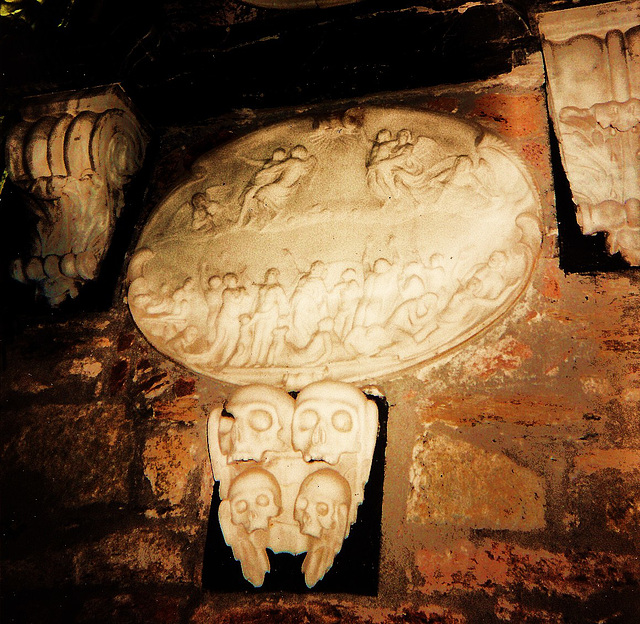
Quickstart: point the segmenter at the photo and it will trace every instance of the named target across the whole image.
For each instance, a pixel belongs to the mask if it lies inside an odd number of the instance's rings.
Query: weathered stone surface
[[[129,499],[128,473],[134,456],[133,426],[123,406],[99,402],[92,405],[54,405],[34,406],[21,414],[19,423],[14,423],[13,429],[5,439],[3,454],[4,474],[24,471],[36,475],[39,485],[32,490],[15,494],[19,499],[42,495],[42,503],[68,507],[102,503],[126,503]]]
[[[497,598],[495,609],[495,613],[500,621],[509,622],[509,624],[562,624],[566,621],[562,613],[552,613],[543,609],[528,608],[519,604],[515,604],[504,598]]]
[[[147,590],[128,593],[100,594],[85,599],[73,621],[79,624],[86,624],[102,622],[113,624],[119,623],[136,624],[152,623],[157,624],[175,624],[183,620],[190,597],[184,594],[179,594],[166,587],[161,590]]]
[[[536,550],[486,539],[477,544],[462,539],[447,548],[437,551],[421,550],[416,553],[416,564],[423,581],[419,589],[424,593],[460,591],[479,591],[490,594],[504,590],[519,590],[543,592],[547,596],[560,595],[583,599],[602,591],[614,588],[635,587],[640,579],[640,562],[635,555],[618,555],[607,552],[590,551],[580,552],[553,552],[543,549]]]
[[[271,601],[234,607],[225,607],[220,605],[220,601],[209,599],[196,609],[191,620],[191,624],[207,624],[214,621],[218,624],[270,624],[275,621],[284,624],[298,624],[302,622],[312,622],[320,624],[365,624],[374,622],[378,624],[466,624],[467,620],[464,615],[451,609],[433,605],[399,607],[395,609],[382,607],[366,607],[346,602],[330,603],[309,601],[304,604],[288,605],[282,602]]]
[[[629,540],[636,542],[640,535],[640,452],[636,449],[592,449],[575,456],[574,467],[570,474],[567,503],[567,510],[570,515],[569,528],[581,531],[598,532],[602,538],[616,541]]]
[[[192,599],[188,591],[177,587],[149,587],[128,592],[118,587],[110,588],[68,588],[63,591],[17,591],[8,599],[3,601],[3,622],[21,624],[58,624],[65,623],[86,624],[177,624],[184,621]]]
[[[545,490],[543,480],[531,470],[520,466],[503,454],[488,452],[452,437],[426,432],[414,447],[411,474],[411,490],[407,511],[408,519],[414,522],[477,528],[505,529],[527,531],[544,527]]]
[[[187,568],[184,558],[186,547],[185,541],[175,534],[158,528],[139,528],[123,529],[106,536],[94,543],[79,548],[74,558],[75,580],[76,584],[116,583],[120,585],[132,583],[172,583],[189,582],[193,577]]]
[[[636,476],[640,478],[640,449],[635,448],[631,449],[593,449],[582,453],[575,458],[575,474],[589,475],[602,470],[611,469],[619,471],[623,473],[636,472]]]
[[[171,426],[149,438],[146,442],[143,453],[144,473],[150,484],[154,494],[157,498],[174,506],[180,503],[187,492],[189,478],[198,465],[206,464],[207,453],[205,439],[200,439],[192,429],[182,426]]]

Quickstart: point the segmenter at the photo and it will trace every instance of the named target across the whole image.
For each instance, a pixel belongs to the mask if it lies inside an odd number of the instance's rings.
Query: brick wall
[[[640,535],[640,352],[638,336],[640,297],[638,273],[565,274],[559,267],[547,122],[539,59],[531,59],[530,65],[494,82],[378,97],[372,103],[400,103],[453,112],[500,132],[529,164],[542,194],[545,236],[542,253],[530,285],[518,304],[498,323],[439,362],[379,382],[390,404],[384,491],[380,588],[378,597],[266,594],[206,594],[199,586],[213,483],[207,456],[206,417],[211,406],[225,397],[231,388],[193,374],[154,351],[135,327],[121,293],[108,311],[29,316],[7,351],[2,380],[2,438],[3,622],[282,622],[551,623],[572,622],[633,623],[640,613],[638,544]],[[291,113],[271,111],[262,115],[231,118],[205,129],[165,129],[160,139],[147,199],[149,208],[192,156],[180,148],[207,144]]]

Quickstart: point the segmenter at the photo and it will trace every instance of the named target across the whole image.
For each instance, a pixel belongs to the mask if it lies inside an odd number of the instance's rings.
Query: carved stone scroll
[[[117,220],[124,203],[123,189],[142,164],[148,136],[136,118],[126,97],[120,87],[116,85],[88,92],[66,93],[29,99],[21,111],[22,121],[13,128],[6,143],[6,157],[10,179],[24,191],[26,201],[35,221],[30,257],[17,259],[13,266],[13,275],[18,281],[35,283],[39,292],[54,306],[78,294],[78,288],[86,281],[95,278],[101,261],[108,247]]]
[[[129,268],[129,304],[136,323],[156,348],[194,370],[238,385],[263,381],[295,389],[324,377],[352,382],[379,377],[434,358],[478,333],[510,308],[526,286],[540,248],[539,199],[534,182],[520,159],[503,140],[478,126],[448,115],[401,109],[356,108],[324,119],[299,118],[266,128],[214,150],[196,163],[193,173],[160,204],[146,226]]]
[[[306,554],[302,567],[306,585],[313,588],[331,568],[357,517],[359,505],[364,501],[364,489],[369,477],[378,429],[378,412],[376,404],[355,387],[341,382],[323,381],[306,386],[295,399],[282,390],[258,384],[237,389],[225,403],[212,411],[208,424],[209,451],[215,479],[220,483],[219,521],[226,542],[241,565],[244,578],[256,587],[262,586],[270,567],[267,549],[275,553]]]
[[[606,232],[607,250],[612,254],[619,252],[631,265],[640,265],[640,2],[615,2],[542,14],[538,16],[549,85],[551,110],[564,164],[577,208],[577,220],[585,235]]]

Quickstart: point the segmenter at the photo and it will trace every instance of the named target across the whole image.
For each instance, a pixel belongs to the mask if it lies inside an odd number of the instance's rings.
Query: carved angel
[[[241,209],[237,224],[242,225],[253,221],[259,226],[265,225],[266,221],[274,217],[283,204],[297,189],[298,183],[316,167],[316,159],[303,145],[296,145],[287,156],[285,149],[279,148],[274,151],[270,160],[266,161],[262,168],[256,172],[240,197]]]

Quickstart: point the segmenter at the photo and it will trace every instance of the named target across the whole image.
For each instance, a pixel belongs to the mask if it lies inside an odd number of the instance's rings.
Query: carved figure
[[[251,298],[246,289],[239,284],[236,274],[231,273],[225,275],[223,279],[224,289],[221,296],[222,302],[215,324],[215,335],[208,353],[210,358],[214,361],[224,364],[228,361],[235,351],[240,337],[240,317],[248,312],[251,306]]]
[[[198,230],[206,232],[211,231],[217,224],[216,215],[222,212],[222,208],[221,204],[215,201],[207,199],[205,193],[195,193],[191,201],[192,209],[192,226],[194,230]]]
[[[217,318],[222,304],[222,296],[224,289],[224,284],[222,278],[217,275],[212,275],[207,281],[207,288],[204,293],[205,300],[208,310],[207,314],[206,329],[207,335],[215,335],[215,330]]]
[[[341,549],[344,538],[349,534],[349,510],[352,498],[349,483],[335,470],[325,468],[311,474],[302,483],[295,505],[294,517],[299,524],[301,533],[312,538],[310,546],[302,566],[306,585],[310,588],[316,585],[332,566],[336,555]]]
[[[331,295],[335,302],[334,306],[335,310],[334,331],[339,338],[344,338],[352,329],[359,300],[362,294],[362,290],[356,279],[356,273],[354,269],[350,268],[342,272],[341,281],[336,284],[331,292]]]
[[[398,297],[398,268],[384,258],[380,258],[375,261],[372,270],[365,279],[363,296],[356,311],[353,323],[354,327],[366,327],[384,324],[393,310]]]
[[[294,401],[287,393],[269,386],[256,385],[239,388],[230,398],[221,414],[219,423],[219,439],[220,449],[229,462],[247,461],[251,460],[259,462],[270,452],[276,453],[288,449],[287,440],[289,436],[294,406]]]
[[[273,334],[279,323],[280,319],[288,313],[288,302],[284,290],[279,282],[279,269],[271,268],[265,274],[264,284],[259,287],[256,308],[251,321],[254,327],[254,334],[249,361],[251,364],[266,365],[270,347],[273,341]]]
[[[388,130],[384,129],[378,133],[370,154],[367,165],[367,180],[370,190],[382,201],[409,199],[418,202],[422,200],[426,192],[430,190],[435,180],[446,172],[450,172],[456,164],[456,157],[442,159],[437,143],[430,138],[420,137],[414,142],[412,133],[407,129],[399,130],[394,139]]]
[[[307,149],[303,145],[298,145],[293,148],[288,156],[286,151],[281,148],[275,150],[271,157],[253,177],[240,197],[241,209],[238,221],[241,225],[255,220],[260,227],[269,219],[274,217],[278,210],[295,191],[300,180],[308,175],[316,165],[316,158],[308,153]]]
[[[408,335],[413,337],[436,315],[438,298],[434,293],[426,293],[423,282],[416,274],[407,279],[402,288],[402,295],[403,301],[394,311],[388,322],[388,329],[393,340],[401,339]]]
[[[485,299],[489,299],[494,300],[499,298],[503,293],[507,285],[505,277],[505,272],[507,264],[507,257],[505,253],[501,251],[496,251],[491,254],[487,263],[477,267],[473,274],[473,278],[479,281],[482,286],[475,290],[475,296]]]
[[[317,260],[311,266],[308,272],[301,276],[291,299],[291,307],[292,313],[290,330],[287,338],[296,348],[302,348],[307,345],[317,330],[320,320],[328,314],[328,292],[324,280],[326,276],[326,268],[323,262]]]

